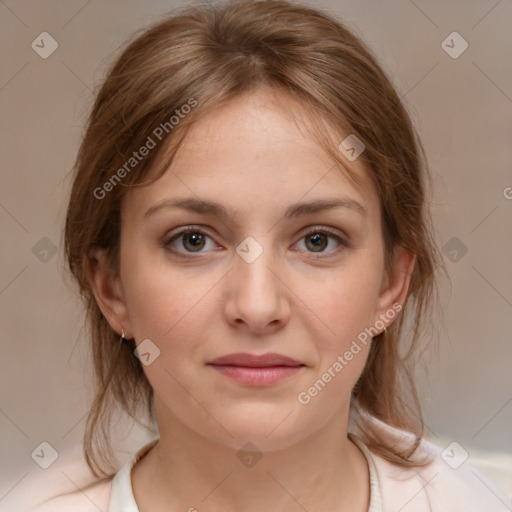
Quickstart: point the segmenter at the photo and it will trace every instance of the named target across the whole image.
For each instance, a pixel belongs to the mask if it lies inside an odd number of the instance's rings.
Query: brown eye
[[[311,230],[303,236],[304,244],[306,252],[319,254],[322,257],[335,255],[342,250],[349,247],[349,243],[337,234],[326,228],[316,228],[318,229]],[[335,243],[333,247],[333,239]]]
[[[187,232],[182,235],[182,243],[184,248],[192,252],[199,251],[204,247],[205,241],[204,234],[197,232]]]
[[[314,252],[320,252],[324,251],[328,244],[328,238],[325,234],[321,233],[314,233],[305,237],[307,241],[306,246]]]
[[[208,240],[210,240],[212,245],[212,249],[216,247],[211,238],[211,237],[201,230],[197,228],[192,229],[188,228],[177,233],[162,245],[171,252],[184,254],[191,253],[199,253],[203,252],[207,245]]]

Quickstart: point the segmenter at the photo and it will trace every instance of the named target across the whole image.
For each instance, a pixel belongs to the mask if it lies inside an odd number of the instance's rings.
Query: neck
[[[312,436],[281,450],[263,453],[238,450],[205,438],[190,429],[173,416],[173,421],[166,420],[160,428],[160,440],[155,446],[132,470],[132,487],[140,512],[198,511],[227,512],[243,510],[247,512],[259,512],[263,509],[279,512],[305,511],[311,512],[327,510],[343,512],[366,512],[369,504],[369,480],[367,463],[362,453],[347,437],[348,415],[335,417]]]

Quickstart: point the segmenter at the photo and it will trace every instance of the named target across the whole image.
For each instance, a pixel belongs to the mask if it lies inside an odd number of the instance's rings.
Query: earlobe
[[[377,318],[381,318],[383,314],[388,317],[386,313],[393,309],[395,312],[399,304],[401,310],[406,300],[409,288],[411,278],[414,268],[416,257],[413,252],[401,246],[396,246],[392,268],[384,281],[384,285],[379,296],[377,312]],[[388,327],[394,322],[390,321],[385,327]],[[394,313],[389,317],[394,318]]]
[[[87,274],[89,282],[99,308],[113,329],[121,335],[122,330],[124,330],[126,338],[133,338],[128,312],[124,298],[120,277],[111,266],[106,249],[100,248],[94,248],[89,251],[87,267]]]

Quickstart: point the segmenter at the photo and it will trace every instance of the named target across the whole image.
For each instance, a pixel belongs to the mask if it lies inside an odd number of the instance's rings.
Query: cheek
[[[310,380],[301,387],[296,397],[298,403],[310,417],[316,417],[320,423],[327,421],[333,413],[347,405],[350,395],[365,366],[373,338],[365,329],[370,326],[373,319],[373,304],[375,299],[376,281],[367,272],[366,277],[353,272],[337,285],[330,285],[322,301],[320,296],[315,298],[315,309],[324,321],[315,333],[310,330],[310,335],[316,344],[317,362]]]
[[[208,295],[214,285],[214,280],[208,278],[191,281],[186,274],[152,265],[146,265],[139,259],[136,265],[130,265],[128,272],[129,278],[124,288],[126,301],[129,312],[131,325],[137,344],[148,339],[156,345],[158,356],[143,368],[156,394],[162,398],[170,409],[175,409],[181,405],[185,409],[179,414],[184,415],[187,407],[193,410],[196,406],[190,396],[201,396],[199,381],[190,380],[190,375],[194,375],[198,365],[202,365],[200,347],[209,323],[208,308],[212,308]],[[199,409],[195,414],[200,415]]]
[[[148,251],[142,251],[136,252],[127,252],[121,271],[123,275],[123,285],[126,303],[129,313],[131,326],[137,341],[147,338],[154,340],[158,344],[162,344],[173,337],[179,345],[180,340],[187,341],[183,337],[183,330],[190,331],[191,336],[200,329],[197,324],[198,312],[202,307],[203,300],[212,290],[215,284],[214,276],[206,274],[190,280],[190,272],[176,268],[172,268],[162,255],[157,257]]]
[[[323,340],[324,347],[330,354],[341,351],[362,332],[373,323],[381,276],[378,263],[374,261],[372,267],[369,262],[362,262],[357,265],[352,265],[330,275],[327,282],[316,283],[310,279],[301,280],[301,286],[297,291],[297,295],[304,297],[304,301],[308,308],[311,319],[310,325],[319,325],[316,335],[316,340]]]

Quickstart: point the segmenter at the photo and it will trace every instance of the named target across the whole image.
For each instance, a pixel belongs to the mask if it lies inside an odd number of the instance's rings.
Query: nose
[[[263,335],[272,333],[282,328],[288,323],[290,315],[289,290],[283,272],[283,268],[272,255],[272,251],[269,249],[264,251],[253,261],[246,259],[238,254],[235,255],[234,265],[227,277],[228,294],[225,306],[225,312],[228,322],[239,329],[242,328],[250,332]]]

